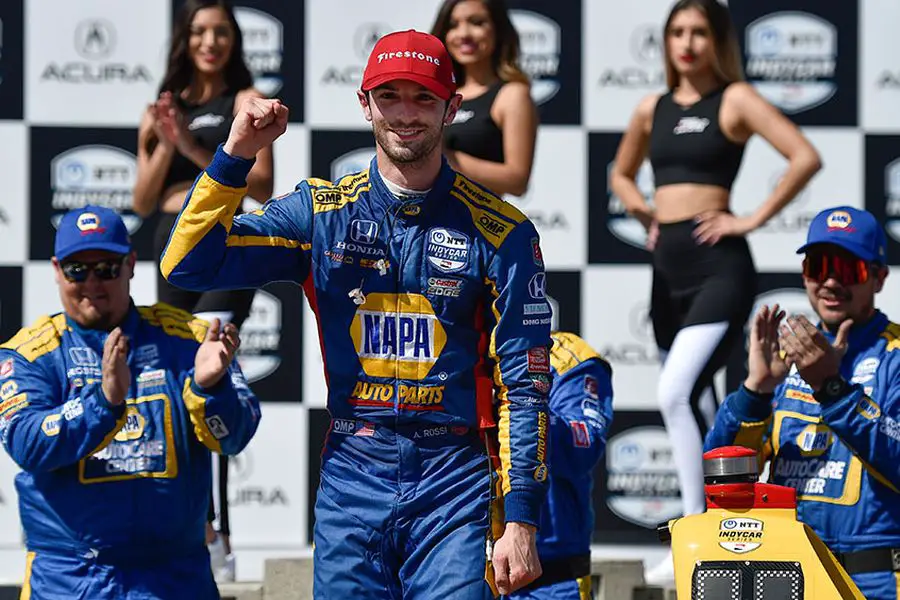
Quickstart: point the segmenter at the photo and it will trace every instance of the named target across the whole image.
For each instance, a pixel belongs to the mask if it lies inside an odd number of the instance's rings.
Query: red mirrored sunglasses
[[[842,253],[834,251],[813,250],[807,253],[803,261],[803,276],[823,284],[828,278],[833,278],[843,286],[850,286],[864,283],[869,280],[870,272],[869,264],[865,261],[848,253]]]

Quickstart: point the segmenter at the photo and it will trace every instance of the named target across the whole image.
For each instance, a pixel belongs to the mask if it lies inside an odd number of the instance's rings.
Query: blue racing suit
[[[900,326],[892,323],[878,310],[868,322],[851,328],[848,350],[841,363],[841,375],[852,385],[843,397],[822,405],[813,398],[813,391],[794,369],[775,391],[774,398],[751,393],[742,386],[726,399],[705,442],[705,451],[733,444],[758,449],[771,461],[769,482],[797,489],[798,518],[810,526],[841,561],[866,598],[879,600],[896,599],[900,581],[900,470],[900,351]]]
[[[547,501],[542,510],[537,545],[544,573],[539,579],[510,597],[520,600],[589,600],[593,597],[590,576],[591,561],[590,546],[594,523],[592,503],[592,471],[605,452],[607,436],[613,419],[612,371],[609,364],[581,338],[572,333],[553,332],[550,359],[553,381],[549,399],[550,419],[550,463],[551,475]]]
[[[243,449],[255,432],[260,418],[259,406],[236,363],[214,387],[202,390],[193,380],[194,358],[208,324],[165,304],[131,308],[121,328],[129,341],[128,363],[133,377],[124,405],[111,406],[101,387],[103,347],[107,332],[83,329],[63,313],[40,319],[0,346],[0,443],[22,470],[15,478],[28,553],[23,599],[124,599],[219,598],[204,540],[211,466],[210,450],[231,455]]]
[[[491,595],[485,580],[492,572],[485,559],[505,520],[537,525],[546,490],[549,375],[545,369],[549,347],[550,307],[544,295],[545,278],[537,231],[521,212],[444,164],[428,195],[399,199],[385,186],[374,158],[370,168],[334,182],[305,179],[292,192],[268,201],[261,210],[233,217],[246,191],[246,176],[254,162],[229,155],[220,147],[189,193],[161,259],[161,273],[176,286],[198,290],[256,287],[278,279],[302,284],[318,324],[333,423],[325,447],[315,515],[315,597],[322,598],[354,597],[403,589],[405,597],[482,598]],[[490,457],[495,458],[494,485]]]

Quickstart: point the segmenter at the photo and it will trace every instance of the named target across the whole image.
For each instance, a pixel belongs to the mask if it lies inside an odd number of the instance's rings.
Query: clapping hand
[[[787,323],[780,326],[779,344],[788,361],[796,366],[799,374],[816,392],[820,389],[825,379],[840,373],[840,363],[847,349],[849,332],[853,321],[849,319],[842,322],[835,337],[834,344],[830,343],[816,327],[802,315],[789,318]]]
[[[234,358],[236,352],[240,345],[240,341],[237,328],[231,322],[221,327],[219,319],[212,319],[203,342],[200,346],[195,356],[194,379],[198,386],[207,389],[216,385],[228,369]]]

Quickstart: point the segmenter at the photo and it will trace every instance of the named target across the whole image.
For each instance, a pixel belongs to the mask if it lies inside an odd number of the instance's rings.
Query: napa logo
[[[847,211],[835,211],[827,216],[826,223],[829,230],[841,229],[841,230],[849,228],[852,222],[852,217]]]
[[[350,327],[350,334],[365,374],[374,377],[387,377],[414,380],[424,380],[439,357],[446,343],[446,333],[427,297],[416,294],[373,293],[366,295],[366,300],[357,310]]]
[[[856,408],[856,412],[869,421],[877,419],[881,416],[881,411],[878,405],[872,399],[867,396],[871,392],[866,391],[866,396],[862,397],[859,401]]]
[[[138,409],[134,406],[128,406],[125,419],[125,424],[114,437],[115,440],[121,442],[133,441],[141,438],[144,432],[146,421],[145,417],[139,413]]]
[[[796,442],[804,456],[817,456],[822,454],[830,447],[832,440],[832,433],[825,425],[819,424],[810,424],[803,429],[796,438]]]
[[[100,219],[95,213],[84,213],[78,217],[76,225],[79,230],[85,232],[100,230]]]

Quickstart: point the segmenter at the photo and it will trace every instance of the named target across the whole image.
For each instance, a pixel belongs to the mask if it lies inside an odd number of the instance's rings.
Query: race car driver
[[[315,598],[381,597],[474,599],[513,591],[541,575],[534,539],[546,488],[548,360],[550,309],[544,294],[545,278],[537,231],[521,212],[452,169],[442,157],[442,129],[452,121],[459,104],[450,57],[441,42],[430,35],[408,29],[379,39],[368,60],[358,97],[365,118],[372,123],[377,153],[368,169],[333,182],[309,178],[258,211],[235,216],[256,151],[285,132],[289,110],[277,100],[252,99],[239,108],[228,138],[191,190],[161,259],[161,273],[176,286],[199,290],[260,286],[279,279],[301,283],[317,319],[329,391],[328,405],[333,421],[326,443],[315,512]],[[496,486],[487,456],[496,457]]]
[[[762,450],[764,457],[771,459],[770,482],[797,488],[798,518],[810,526],[837,556],[866,598],[878,600],[897,599],[900,586],[900,442],[900,328],[875,307],[875,295],[882,290],[887,274],[884,230],[871,213],[843,205],[820,212],[810,224],[806,243],[797,252],[803,254],[803,279],[809,300],[820,321],[816,327],[803,316],[786,316],[779,306],[763,306],[753,319],[748,360],[748,375],[742,386],[726,399],[705,442],[705,450],[733,444]]]
[[[510,595],[517,600],[590,600],[593,596],[590,573],[591,565],[590,546],[594,523],[592,504],[592,471],[605,452],[608,431],[613,419],[612,367],[582,339],[573,333],[553,331],[549,367],[553,380],[549,398],[550,422],[550,475],[548,497],[542,509],[537,543],[543,574],[530,585]]]
[[[135,261],[125,224],[113,210],[92,205],[65,213],[58,227],[52,264],[64,312],[41,318],[0,346],[0,442],[22,471],[16,477],[20,513],[28,550],[22,598],[58,598],[96,600],[196,598],[206,600],[219,599],[204,539],[211,465],[210,450],[235,455],[254,436],[260,417],[259,407],[233,357],[239,342],[236,328],[192,319],[192,315],[163,304],[137,308],[129,296]]]

